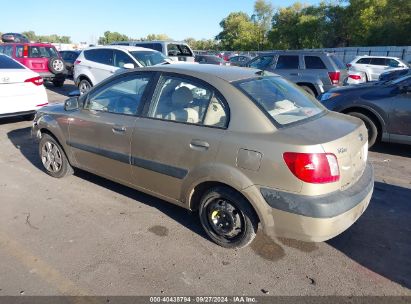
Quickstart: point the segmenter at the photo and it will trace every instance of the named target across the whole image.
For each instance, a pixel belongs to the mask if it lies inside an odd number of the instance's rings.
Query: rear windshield
[[[0,69],[24,69],[24,67],[23,66],[16,62],[12,59],[6,56],[2,55],[0,55]]]
[[[42,58],[59,57],[57,52],[55,48],[54,47],[42,46],[31,46],[29,47],[28,56],[30,58]],[[17,46],[16,49],[16,53],[17,57],[23,57],[23,46]]]
[[[346,65],[337,57],[334,55],[330,55],[329,57],[335,64],[339,69],[346,69]]]
[[[300,122],[309,118],[320,114],[326,109],[314,98],[310,96],[295,85],[281,77],[275,76],[267,76],[269,77],[254,78],[239,82],[235,85],[256,103],[259,107],[280,126],[285,126],[296,122]]]
[[[193,54],[187,45],[181,44],[175,44],[171,43],[167,45],[168,49],[168,56],[193,56]]]
[[[166,58],[162,53],[153,51],[131,51],[130,54],[143,66],[150,66],[158,64],[164,63],[166,62]]]

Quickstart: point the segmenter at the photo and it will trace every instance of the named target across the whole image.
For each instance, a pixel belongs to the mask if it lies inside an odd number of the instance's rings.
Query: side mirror
[[[135,67],[136,66],[132,63],[127,63],[123,65],[123,68],[126,69],[134,69]]]
[[[76,90],[71,92],[67,95],[70,97],[77,97],[81,95],[81,92],[78,90]]]
[[[64,106],[65,111],[70,111],[75,110],[79,108],[79,102],[78,97],[71,97],[65,101]]]

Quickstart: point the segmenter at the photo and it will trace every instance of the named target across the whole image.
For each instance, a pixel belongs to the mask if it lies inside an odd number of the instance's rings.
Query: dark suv
[[[14,59],[40,75],[45,81],[51,81],[57,87],[63,86],[67,73],[63,60],[54,46],[46,43],[21,43],[6,43],[0,44],[0,52]]]
[[[333,54],[324,52],[302,51],[277,51],[263,54],[246,63],[246,66],[259,69],[270,71],[280,75],[302,87],[304,90],[312,95],[317,96],[325,92],[334,87],[343,85],[344,79],[348,76],[347,69],[343,62]]]

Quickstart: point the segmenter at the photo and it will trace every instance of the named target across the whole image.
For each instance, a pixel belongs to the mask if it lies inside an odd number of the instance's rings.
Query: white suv
[[[134,68],[162,64],[169,62],[169,59],[159,52],[151,49],[131,46],[116,46],[104,46],[94,47],[83,50],[74,63],[74,69],[73,78],[81,93],[81,95],[100,82],[109,77],[121,69],[128,68]]]
[[[365,73],[368,81],[378,80],[379,77],[383,72],[408,68],[408,64],[396,57],[376,56],[358,56],[346,66],[351,70],[359,71]]]

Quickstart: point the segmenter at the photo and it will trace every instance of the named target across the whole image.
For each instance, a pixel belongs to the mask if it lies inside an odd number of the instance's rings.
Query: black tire
[[[48,67],[51,73],[55,74],[59,74],[64,73],[65,69],[65,65],[63,60],[57,57],[54,57],[50,58],[48,63]]]
[[[251,243],[255,237],[258,229],[258,222],[256,214],[246,199],[236,191],[230,188],[222,186],[218,186],[210,189],[202,196],[199,208],[199,214],[201,223],[206,233],[214,242],[223,247],[228,248],[240,248],[245,247]],[[225,229],[232,229],[230,231],[221,231]]]
[[[309,94],[315,97],[316,97],[316,95],[314,91],[309,87],[304,85],[301,85],[300,87]]]
[[[368,147],[371,148],[377,141],[379,137],[378,129],[376,123],[370,117],[365,114],[357,112],[349,112],[351,113],[347,113],[347,114],[358,118],[362,120],[364,123],[367,129],[368,133]]]
[[[92,88],[92,84],[86,79],[83,79],[79,82],[78,87],[81,95],[82,94],[83,94],[90,90]]]
[[[39,153],[40,159],[45,169],[46,173],[53,177],[57,178],[61,178],[75,173],[69,162],[66,156],[64,151],[57,141],[51,136],[43,133],[39,145]]]
[[[64,79],[62,80],[53,80],[53,85],[56,87],[62,87],[64,84],[65,80]]]

